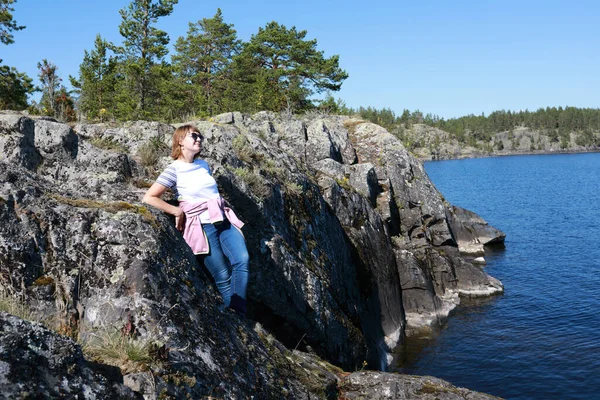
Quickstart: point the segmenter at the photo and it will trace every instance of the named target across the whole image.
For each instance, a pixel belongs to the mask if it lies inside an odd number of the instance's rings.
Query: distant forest
[[[389,108],[376,109],[371,107],[354,109],[343,107],[338,108],[341,113],[350,115],[357,114],[363,118],[386,128],[391,132],[409,128],[414,123],[424,124],[441,129],[451,134],[461,143],[479,141],[490,142],[496,132],[511,131],[519,127],[525,127],[543,132],[556,142],[571,132],[579,132],[578,139],[581,145],[593,145],[594,137],[593,132],[600,132],[600,109],[568,107],[553,107],[541,108],[536,111],[523,111],[515,112],[502,110],[493,112],[488,116],[483,115],[471,115],[446,120],[435,115],[429,114],[424,115],[419,110],[412,112],[405,110],[399,117]]]

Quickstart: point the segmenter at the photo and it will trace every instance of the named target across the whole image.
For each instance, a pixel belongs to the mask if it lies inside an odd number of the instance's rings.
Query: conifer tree
[[[160,90],[166,86],[160,81],[170,76],[168,65],[163,61],[168,52],[167,46],[169,42],[168,34],[154,26],[160,18],[171,14],[174,6],[179,0],[133,0],[127,8],[120,10],[122,21],[118,29],[124,40],[123,46],[119,50],[121,57],[121,71],[123,77],[117,99],[118,113],[121,118],[130,118],[134,117],[149,118],[158,116],[161,104],[164,100]]]
[[[20,73],[16,68],[4,65],[0,65],[0,109],[14,109],[21,110],[27,107],[27,96],[35,91],[32,81],[25,73]],[[15,42],[11,32],[24,29],[26,27],[17,25],[13,18],[12,13],[14,10],[11,6],[16,0],[0,0],[0,42],[7,45]]]
[[[14,39],[11,31],[23,30],[26,26],[20,26],[14,21],[12,13],[15,9],[10,6],[17,1],[15,0],[0,0],[0,43],[7,44],[14,43]]]
[[[205,112],[209,115],[223,111],[224,92],[231,83],[231,76],[228,68],[232,61],[232,57],[241,51],[241,41],[237,39],[237,34],[233,26],[224,22],[221,10],[219,8],[214,17],[209,19],[205,18],[195,23],[190,23],[186,38],[180,37],[177,41],[175,47],[176,53],[173,57],[173,65],[177,74],[179,81],[185,85],[192,85],[184,92],[189,93],[186,108],[195,111]]]
[[[257,34],[253,35],[245,47],[242,56],[251,58],[258,68],[257,87],[255,101],[266,105],[274,111],[290,105],[298,109],[302,109],[310,106],[309,97],[313,94],[328,90],[333,91],[339,90],[343,82],[349,75],[339,67],[339,56],[335,55],[329,58],[325,58],[323,52],[317,50],[317,39],[306,40],[307,31],[298,31],[294,26],[290,29],[274,21],[267,24],[264,28],[260,28]]]
[[[117,59],[115,55],[109,55],[113,48],[112,44],[105,40],[98,34],[96,37],[93,50],[84,52],[84,58],[79,70],[79,79],[69,76],[71,85],[79,91],[79,109],[88,119],[98,119],[102,120],[106,119],[113,118],[115,114],[115,93],[117,81]]]
[[[3,65],[0,65],[0,109],[7,109],[22,110],[28,107],[27,96],[35,91],[35,88],[30,78],[24,73],[20,73],[16,68]]]

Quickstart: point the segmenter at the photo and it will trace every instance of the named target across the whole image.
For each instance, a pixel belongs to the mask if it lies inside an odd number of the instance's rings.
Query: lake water
[[[510,399],[600,399],[600,153],[539,155],[428,162],[424,167],[437,188],[451,203],[473,211],[507,234],[505,250],[488,252],[486,272],[502,281],[506,287],[503,295],[461,306],[432,341],[409,341],[401,372],[419,375],[431,375],[447,380],[456,385]]]

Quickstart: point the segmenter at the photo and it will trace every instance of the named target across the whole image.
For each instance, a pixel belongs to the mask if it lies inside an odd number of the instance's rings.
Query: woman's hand
[[[161,197],[167,189],[166,187],[158,183],[154,183],[147,191],[144,196],[142,201],[165,212],[175,216],[176,224],[176,228],[180,231],[184,231],[185,221],[185,215],[181,209],[181,208],[170,204],[161,199]]]
[[[178,209],[179,211],[180,212],[175,214],[175,221],[176,229],[180,230],[178,231],[183,231],[185,226],[185,214],[179,207]]]

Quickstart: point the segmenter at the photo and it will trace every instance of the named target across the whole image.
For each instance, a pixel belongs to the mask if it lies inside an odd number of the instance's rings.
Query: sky
[[[332,93],[335,98],[340,98],[350,107],[390,108],[399,116],[405,108],[430,113],[447,119],[472,114],[478,115],[504,109],[516,111],[551,106],[600,108],[600,2],[596,0],[412,0],[343,0],[264,1],[204,0],[179,0],[172,14],[159,20],[157,26],[169,34],[172,46],[178,37],[186,35],[189,23],[213,16],[220,7],[225,22],[234,25],[240,39],[246,41],[270,21],[307,31],[307,39],[317,39],[317,47],[327,56],[340,55],[340,66],[350,74],[339,92]],[[45,58],[56,65],[64,83],[68,84],[68,75],[77,75],[85,50],[91,50],[97,34],[118,45],[123,41],[117,29],[122,20],[118,12],[129,4],[129,0],[16,0],[13,18],[27,29],[13,33],[15,43],[7,46],[0,44],[0,57],[4,63],[28,74],[39,85],[37,63]]]

